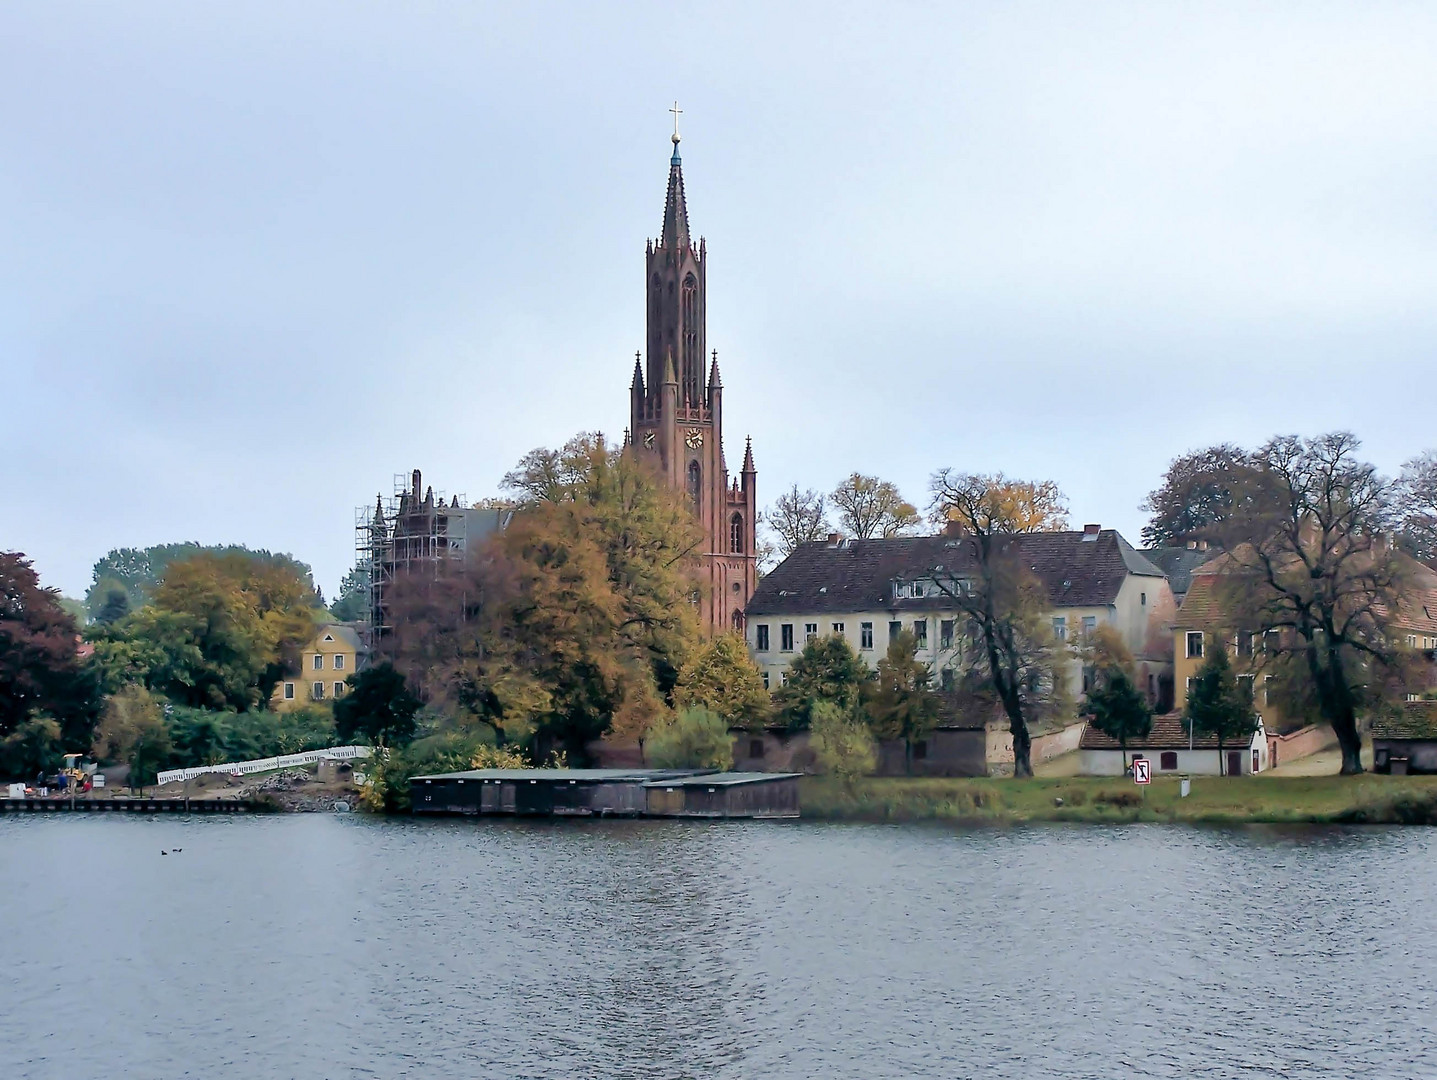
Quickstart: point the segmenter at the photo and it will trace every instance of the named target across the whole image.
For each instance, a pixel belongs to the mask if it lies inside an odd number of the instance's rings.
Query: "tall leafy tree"
[[[903,499],[896,484],[855,472],[840,483],[828,498],[838,515],[838,523],[841,530],[858,539],[898,536],[913,531],[922,520],[916,508]]]
[[[1189,452],[1171,461],[1160,486],[1148,495],[1140,508],[1153,515],[1141,531],[1143,541],[1150,546],[1162,546],[1207,535],[1231,516],[1243,497],[1243,489],[1250,483],[1252,465],[1246,452],[1229,443]]]
[[[1244,740],[1256,730],[1258,720],[1249,689],[1240,685],[1234,675],[1225,646],[1219,641],[1211,650],[1193,678],[1185,710],[1185,719],[1196,733],[1216,735],[1221,769],[1225,768],[1223,749],[1226,745]]]
[[[1103,671],[1097,687],[1089,693],[1087,701],[1093,727],[1119,741],[1125,769],[1128,763],[1127,748],[1128,741],[1145,738],[1151,732],[1152,722],[1151,712],[1146,701],[1134,685],[1127,672],[1121,667],[1112,667]]]
[[[1064,528],[1067,512],[1061,493],[1052,482],[1011,481],[1000,474],[991,476],[958,473],[944,468],[932,478],[932,515],[956,533],[964,566],[934,569],[933,582],[964,616],[966,639],[972,643],[964,685],[980,701],[988,697],[1000,705],[1008,720],[1013,743],[1016,777],[1032,776],[1030,723],[1067,709],[1060,667],[1067,651],[1053,635],[1045,587],[1021,558],[1021,535]]]
[[[775,501],[761,516],[761,521],[776,539],[777,556],[781,561],[803,544],[825,538],[830,530],[827,500],[823,494],[810,490],[800,490],[795,483],[789,490],[780,494]]]
[[[6,738],[33,716],[45,712],[59,723],[63,739],[87,741],[98,709],[97,686],[89,670],[81,662],[77,654],[79,635],[75,620],[62,609],[57,591],[42,587],[30,561],[18,552],[0,552],[0,739]]]
[[[674,695],[676,706],[701,706],[717,714],[731,727],[761,728],[769,721],[772,711],[771,696],[763,685],[761,673],[750,657],[743,639],[734,633],[721,633],[703,646],[682,669]]]
[[[1405,656],[1393,622],[1413,584],[1413,564],[1389,543],[1399,504],[1397,486],[1358,456],[1359,442],[1351,433],[1339,432],[1311,438],[1275,437],[1251,456],[1251,469],[1233,513],[1213,532],[1226,552],[1222,566],[1229,584],[1226,603],[1236,614],[1235,623],[1271,635],[1275,655],[1298,657],[1307,672],[1321,715],[1332,727],[1342,749],[1344,774],[1361,773],[1361,740],[1357,720],[1367,681],[1401,665]]]
[[[1430,567],[1437,568],[1437,450],[1429,450],[1405,462],[1399,477],[1396,493],[1400,523],[1399,537],[1406,551]]]
[[[416,717],[423,704],[410,690],[403,676],[390,663],[381,663],[348,677],[350,692],[334,703],[334,718],[337,736],[347,743],[358,736],[377,746],[405,746],[415,735]]]
[[[774,693],[775,702],[788,729],[794,731],[807,729],[811,725],[815,708],[824,703],[831,705],[844,715],[856,715],[874,681],[874,674],[843,637],[834,635],[814,638],[789,665],[787,682]]]
[[[239,555],[292,570],[313,588],[312,568],[288,554],[251,549],[242,545],[201,545],[196,542],[153,545],[144,549],[128,548],[113,549],[93,566],[92,583],[85,600],[92,619],[97,619],[102,606],[111,599],[115,584],[126,590],[128,610],[138,609],[150,600],[154,589],[164,577],[170,563],[185,560],[197,555]]]
[[[338,596],[329,606],[331,616],[339,622],[358,622],[368,614],[370,582],[370,567],[366,564],[358,564],[349,570],[342,579]]]
[[[905,743],[905,772],[912,773],[912,743],[928,737],[937,725],[941,709],[940,696],[932,689],[932,671],[925,662],[917,658],[917,641],[911,631],[904,631],[891,639],[885,657],[879,661],[876,682],[867,706],[870,728],[879,740],[900,739]]]
[[[107,698],[95,736],[95,754],[101,761],[115,761],[130,767],[129,786],[140,790],[156,781],[158,771],[168,767],[173,751],[172,740],[162,712],[162,699],[139,685],[129,685]]]

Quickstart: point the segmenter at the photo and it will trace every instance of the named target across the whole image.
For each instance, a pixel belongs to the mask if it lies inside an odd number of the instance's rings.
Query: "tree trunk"
[[[1357,729],[1355,716],[1349,708],[1331,720],[1331,725],[1338,740],[1342,755],[1341,775],[1356,775],[1365,772],[1361,759],[1361,737]]]
[[[1010,710],[1010,731],[1012,735],[1014,758],[1014,778],[1030,778],[1034,775],[1031,763],[1031,738],[1020,709]]]

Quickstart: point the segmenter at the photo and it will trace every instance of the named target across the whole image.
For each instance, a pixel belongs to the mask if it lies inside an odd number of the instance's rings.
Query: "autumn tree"
[[[954,532],[958,557],[941,570],[935,566],[932,580],[963,616],[965,635],[972,644],[965,684],[980,700],[988,695],[1002,707],[1012,735],[1016,777],[1032,776],[1030,723],[1066,709],[1061,667],[1067,651],[1053,635],[1046,588],[1021,558],[1023,535],[1064,528],[1067,509],[1060,491],[1052,482],[1011,481],[1000,474],[991,476],[958,473],[945,468],[932,478],[932,516]]]
[[[0,740],[9,736],[34,716],[44,713],[58,721],[64,740],[86,743],[98,709],[97,684],[89,671],[77,656],[78,628],[73,618],[62,609],[57,591],[42,587],[30,561],[18,553],[0,552]]]
[[[872,733],[861,718],[832,701],[818,701],[811,710],[810,743],[817,766],[823,772],[836,777],[851,791],[859,779],[875,771],[877,764],[877,750]]]
[[[775,691],[774,699],[784,723],[791,732],[809,728],[817,706],[826,702],[844,715],[857,715],[874,681],[874,674],[841,635],[815,637],[789,665],[786,683]]]
[[[155,782],[157,772],[167,767],[173,752],[172,740],[162,710],[163,700],[140,685],[130,685],[107,698],[95,734],[94,752],[98,760],[127,764],[130,769],[129,784],[132,789],[141,789]]]
[[[167,563],[164,579],[153,589],[153,601],[97,636],[96,657],[110,687],[125,680],[118,673],[125,672],[178,703],[203,708],[248,710],[265,705],[284,674],[297,672],[300,649],[311,640],[321,611],[311,582],[286,561],[254,558],[249,553],[199,553]]]
[[[927,663],[917,658],[917,640],[911,631],[903,631],[891,639],[885,657],[878,662],[877,678],[867,705],[870,727],[879,740],[897,739],[903,741],[905,752],[905,772],[912,773],[912,742],[927,738],[937,725],[941,704],[938,694],[931,688],[932,672]]]
[[[1161,485],[1147,496],[1140,508],[1153,516],[1140,532],[1144,543],[1153,547],[1173,544],[1189,538],[1205,536],[1228,520],[1244,496],[1253,468],[1247,452],[1233,445],[1223,444],[1189,452],[1173,460],[1168,467]]]
[[[1147,702],[1134,685],[1127,671],[1120,666],[1101,669],[1097,684],[1087,697],[1091,726],[1119,741],[1125,770],[1128,764],[1127,745],[1129,740],[1146,738],[1151,731],[1152,717]]]
[[[1295,656],[1305,668],[1321,715],[1332,727],[1342,749],[1344,775],[1363,771],[1357,713],[1367,691],[1364,682],[1400,665],[1404,657],[1392,623],[1413,583],[1414,564],[1389,543],[1399,504],[1397,487],[1356,455],[1360,444],[1351,433],[1339,432],[1311,438],[1288,436],[1272,439],[1250,457],[1251,468],[1233,513],[1213,532],[1224,552],[1225,603],[1235,615],[1234,622],[1270,636],[1275,657]]]
[[[201,545],[195,542],[156,545],[142,549],[130,548],[113,549],[93,565],[92,584],[84,599],[91,616],[96,622],[105,603],[118,604],[112,599],[115,585],[126,591],[126,610],[137,610],[149,601],[170,564],[199,555],[238,555],[290,570],[313,588],[312,568],[288,554],[251,549],[242,545]]]
[[[917,508],[903,499],[895,484],[855,472],[841,482],[827,499],[837,512],[839,529],[860,540],[878,537],[888,538],[911,532],[921,523]]]
[[[503,739],[528,745],[539,760],[560,748],[575,762],[587,760],[589,742],[596,738],[639,739],[672,702],[682,669],[697,653],[702,636],[695,604],[694,556],[701,550],[701,534],[688,503],[646,462],[610,447],[597,437],[580,437],[558,452],[533,452],[527,463],[559,460],[562,467],[544,467],[547,481],[513,485],[530,499],[502,535],[495,537],[460,575],[449,580],[395,590],[396,612],[413,601],[426,619],[424,634],[407,633],[406,620],[396,619],[396,635],[384,646],[401,672],[415,673],[427,701],[494,727]]]
[[[1194,676],[1189,691],[1183,717],[1194,732],[1214,735],[1217,739],[1220,773],[1225,767],[1223,751],[1225,745],[1252,736],[1258,722],[1249,686],[1241,685],[1234,675],[1225,645],[1217,641]]]
[[[730,727],[761,728],[768,722],[772,712],[772,702],[768,690],[764,687],[761,673],[750,657],[744,639],[732,632],[717,635],[699,650],[680,672],[674,695],[676,706],[702,706],[721,716]]]
[[[827,499],[823,494],[810,490],[800,490],[795,483],[789,490],[779,495],[771,506],[761,514],[761,522],[776,536],[777,552],[779,560],[786,558],[804,543],[824,539],[830,531],[827,515]]]

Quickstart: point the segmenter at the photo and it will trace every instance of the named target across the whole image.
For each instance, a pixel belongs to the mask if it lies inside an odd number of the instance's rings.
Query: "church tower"
[[[756,475],[750,445],[747,441],[740,476],[730,483],[723,450],[722,389],[716,350],[706,357],[706,244],[701,237],[696,247],[690,237],[676,120],[661,237],[646,244],[646,359],[636,354],[631,391],[630,445],[634,452],[650,457],[671,486],[686,493],[705,534],[700,602],[705,623],[714,631],[743,628],[745,607],[756,586]]]

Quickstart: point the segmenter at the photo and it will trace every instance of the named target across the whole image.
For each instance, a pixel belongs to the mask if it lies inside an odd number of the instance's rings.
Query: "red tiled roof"
[[[1152,730],[1146,738],[1129,740],[1127,751],[1172,750],[1201,749],[1218,749],[1217,736],[1195,733],[1190,745],[1188,727],[1181,714],[1173,713],[1153,717]],[[1118,741],[1096,729],[1090,723],[1085,729],[1080,742],[1080,750],[1117,750],[1121,748]],[[1250,745],[1251,739],[1239,741],[1226,740],[1222,748],[1242,749]]]

